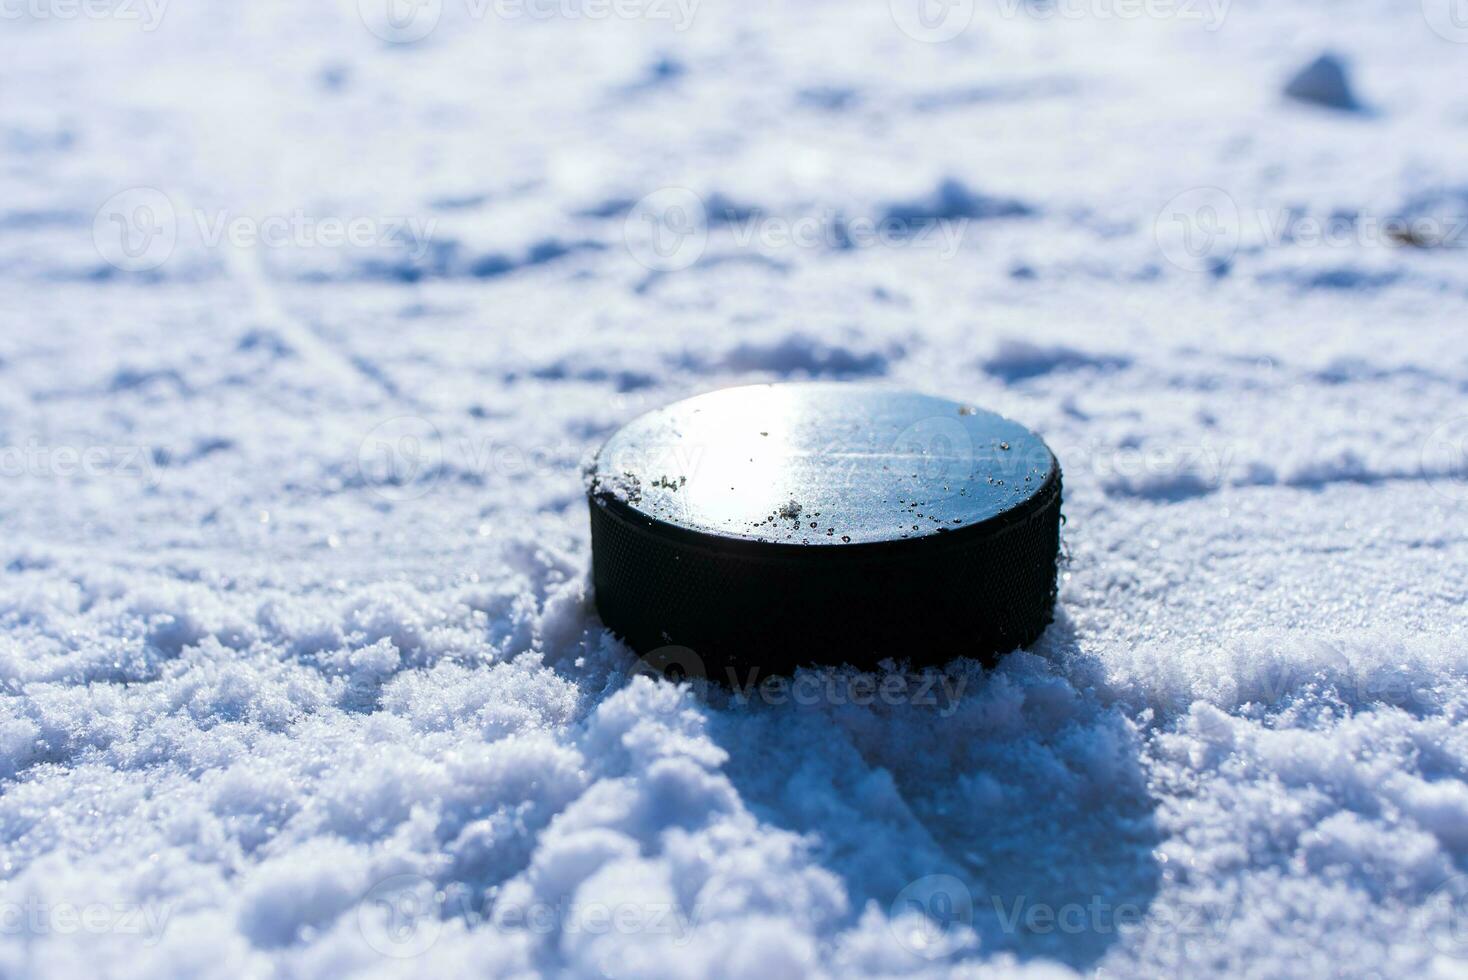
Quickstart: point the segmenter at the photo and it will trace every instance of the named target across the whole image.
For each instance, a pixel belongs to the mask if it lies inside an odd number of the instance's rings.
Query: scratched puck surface
[[[982,409],[922,394],[839,384],[787,384],[727,389],[680,402],[637,418],[614,435],[597,456],[595,479],[634,510],[654,520],[713,535],[759,542],[832,546],[894,541],[945,533],[983,523],[1024,503],[1052,479],[1057,462],[1039,438],[1021,425]]]
[[[589,476],[593,545],[593,577],[602,618],[641,651],[669,642],[715,652],[719,661],[734,659],[737,647],[759,647],[763,660],[869,660],[881,650],[853,654],[850,648],[921,644],[959,652],[1027,643],[1048,623],[1053,602],[1059,519],[1059,464],[1041,439],[1022,425],[973,405],[875,386],[812,383],[740,387],[698,396],[640,416],[615,433],[597,454]]]

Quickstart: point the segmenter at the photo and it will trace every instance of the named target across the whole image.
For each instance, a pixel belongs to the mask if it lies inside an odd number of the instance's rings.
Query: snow
[[[1291,98],[1329,108],[1350,111],[1360,108],[1356,98],[1351,90],[1345,65],[1334,55],[1328,53],[1322,55],[1300,70],[1286,85],[1285,94]]]
[[[426,3],[433,30],[372,3],[12,4],[0,40],[0,527],[0,972],[7,976],[515,975],[784,977],[813,975],[1458,976],[1468,961],[1468,732],[1465,270],[1468,98],[1457,84],[1468,49],[1446,3],[954,4],[936,29],[908,3]],[[892,382],[996,410],[1043,433],[1065,468],[1066,555],[1057,620],[1033,650],[922,675],[807,671],[781,686],[655,681],[599,622],[592,603],[582,463],[615,428],[646,409],[728,384],[808,378]],[[1341,113],[1285,96],[1288,80],[1328,50],[1366,111]]]

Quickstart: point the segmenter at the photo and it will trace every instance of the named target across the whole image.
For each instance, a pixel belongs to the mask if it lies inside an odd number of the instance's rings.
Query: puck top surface
[[[982,409],[931,396],[873,386],[812,383],[751,386],[714,391],[640,416],[613,435],[597,454],[590,476],[593,497],[610,497],[665,529],[754,543],[840,547],[919,539],[963,530],[1025,508],[1058,474],[1057,461],[1040,438],[1021,425]]]

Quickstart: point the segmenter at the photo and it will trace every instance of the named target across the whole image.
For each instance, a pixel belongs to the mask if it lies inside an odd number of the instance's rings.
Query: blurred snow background
[[[1468,231],[1468,11],[1460,3],[1069,0],[1065,2],[442,0],[323,3],[13,0],[0,17],[0,972],[7,976],[517,975],[778,977],[825,974],[1463,976],[1468,960],[1468,659],[1465,640]],[[587,593],[588,541],[578,465],[616,426],[649,407],[729,383],[806,377],[888,381],[990,406],[1044,433],[1066,469],[1067,551],[1059,618],[1038,647],[990,670],[954,663],[940,704],[765,703],[629,678],[633,657],[601,629]]]

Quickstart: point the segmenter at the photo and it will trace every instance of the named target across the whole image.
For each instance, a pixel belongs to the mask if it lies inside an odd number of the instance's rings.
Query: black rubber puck
[[[1060,465],[1038,435],[999,415],[939,398],[869,386],[832,384],[783,384],[728,389],[689,399],[637,418],[612,436],[596,456],[588,480],[596,603],[602,620],[642,655],[671,645],[693,650],[711,677],[751,667],[778,674],[806,664],[874,665],[887,658],[924,666],[964,655],[985,658],[1031,644],[1051,621],[1055,599],[1061,499]]]

